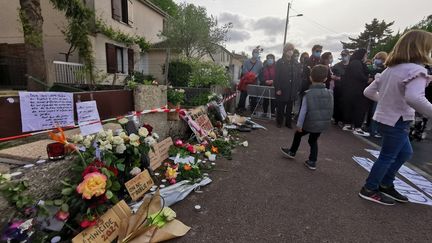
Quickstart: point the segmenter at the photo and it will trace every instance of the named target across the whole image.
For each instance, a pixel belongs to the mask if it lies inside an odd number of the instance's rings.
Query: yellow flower
[[[169,179],[174,179],[176,178],[178,173],[177,172],[177,168],[168,167],[165,174],[166,179],[171,180]]]
[[[98,172],[94,172],[86,175],[85,176],[83,181],[79,184],[77,188],[77,193],[82,194],[82,198],[90,200],[93,196],[99,196],[104,194],[106,190],[106,185],[107,177],[104,175]]]
[[[195,145],[195,150],[198,152],[205,152],[206,149],[204,145]]]

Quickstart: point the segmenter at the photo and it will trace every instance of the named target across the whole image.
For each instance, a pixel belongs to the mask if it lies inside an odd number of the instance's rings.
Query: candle
[[[22,175],[24,173],[17,171],[19,172],[14,172],[9,175],[12,177],[18,177]]]
[[[200,205],[196,205],[194,206],[195,210],[199,211],[200,209],[201,211],[201,206]]]
[[[46,162],[46,160],[40,160],[36,161],[36,164],[42,164]]]
[[[162,184],[158,187],[162,188],[165,188],[165,185]]]
[[[166,183],[168,181],[166,179],[162,179],[161,181],[162,183]]]
[[[213,162],[212,161],[211,165],[214,166],[217,164]]]
[[[22,167],[26,168],[31,168],[35,166],[34,164],[27,164]]]
[[[156,172],[155,175],[155,176],[159,176],[161,174]]]

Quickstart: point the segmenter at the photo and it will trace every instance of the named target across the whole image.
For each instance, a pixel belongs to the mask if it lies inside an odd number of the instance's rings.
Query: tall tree
[[[24,36],[24,41],[26,53],[26,57],[27,74],[43,82],[42,84],[37,82],[31,78],[27,78],[27,90],[32,91],[40,91],[46,89],[45,85],[47,77],[46,70],[46,65],[44,56],[43,39],[43,19],[41,9],[40,0],[20,0],[20,5],[19,14],[22,25]]]
[[[232,23],[219,27],[216,19],[212,16],[208,16],[205,8],[191,4],[184,3],[179,6],[178,13],[168,20],[166,28],[161,33],[162,36],[166,38],[167,44],[172,47],[181,50],[187,58],[194,57],[200,58],[206,54],[215,52],[218,44],[219,45],[223,44],[227,39],[227,34],[232,25]]]
[[[394,21],[387,24],[384,20],[378,21],[375,17],[370,24],[366,23],[365,26],[365,30],[359,34],[358,38],[349,38],[352,42],[341,42],[344,49],[370,48],[370,50],[374,49],[378,45],[387,42],[393,31],[389,28],[394,24]]]
[[[177,13],[178,9],[178,5],[172,0],[151,0],[151,2],[160,8],[171,16],[175,16]]]

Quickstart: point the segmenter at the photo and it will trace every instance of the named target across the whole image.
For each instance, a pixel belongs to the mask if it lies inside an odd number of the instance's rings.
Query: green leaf
[[[111,199],[113,196],[113,192],[109,190],[107,190],[105,195],[107,199]]]
[[[54,200],[54,205],[59,206],[61,206],[62,205],[64,201],[61,199],[58,199]]]
[[[69,210],[69,205],[65,203],[64,202],[61,206],[61,210],[64,212],[68,212]]]
[[[106,157],[105,162],[106,166],[110,166],[112,162],[112,160],[108,155],[107,158]]]
[[[74,190],[70,187],[62,189],[61,194],[65,196],[71,195],[73,191]]]
[[[112,186],[112,182],[109,178],[106,183],[106,188],[110,188]]]
[[[121,188],[121,186],[119,182],[118,181],[114,181],[112,184],[111,189],[113,191],[119,191]]]
[[[107,176],[108,177],[110,177],[110,173],[108,169],[106,168],[102,168],[101,170],[103,174]]]
[[[125,169],[125,165],[123,164],[117,164],[116,166],[119,171],[123,172]]]
[[[72,185],[69,183],[63,180],[60,181],[63,185],[71,187]]]
[[[53,206],[54,204],[55,203],[51,200],[48,200],[44,202],[44,205],[49,206]]]

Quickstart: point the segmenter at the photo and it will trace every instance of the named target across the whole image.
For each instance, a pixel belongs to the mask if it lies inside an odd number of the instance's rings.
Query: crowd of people
[[[244,111],[247,98],[247,86],[251,84],[273,86],[275,91],[276,104],[270,105],[270,112],[275,113],[278,127],[286,126],[292,129],[293,105],[296,101],[300,104],[297,118],[296,131],[290,148],[281,148],[282,155],[294,160],[302,137],[309,134],[310,155],[305,164],[310,170],[315,170],[318,154],[318,138],[330,125],[332,121],[344,130],[360,136],[373,136],[382,139],[380,154],[359,194],[361,198],[385,205],[393,205],[397,202],[408,202],[407,198],[396,190],[393,183],[397,172],[403,164],[411,158],[413,152],[409,137],[411,123],[415,121],[416,111],[426,117],[432,118],[431,85],[432,78],[429,67],[432,63],[432,33],[419,30],[412,30],[403,35],[398,41],[390,54],[383,52],[378,53],[369,61],[367,50],[361,48],[354,51],[342,50],[340,62],[332,66],[334,56],[329,52],[323,52],[323,45],[314,45],[310,56],[306,52],[296,56],[294,44],[289,43],[284,46],[282,57],[276,61],[273,54],[267,55],[264,64],[259,59],[260,49],[253,50],[253,57],[244,62],[239,87],[241,95],[238,107],[240,112]],[[263,113],[269,112],[269,100],[263,99]],[[255,108],[257,101],[251,98],[251,109]]]

